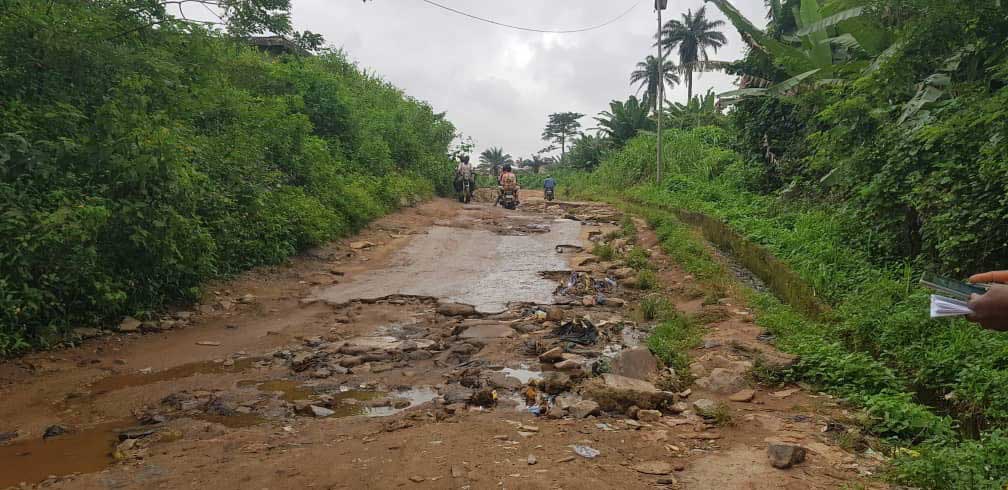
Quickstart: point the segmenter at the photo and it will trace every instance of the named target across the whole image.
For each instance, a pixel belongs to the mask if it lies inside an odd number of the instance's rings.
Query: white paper
[[[973,312],[969,307],[967,303],[963,301],[939,295],[931,295],[930,314],[931,318],[936,318],[971,315]]]

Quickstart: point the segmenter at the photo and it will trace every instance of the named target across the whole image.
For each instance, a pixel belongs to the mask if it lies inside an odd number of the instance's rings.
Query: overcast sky
[[[565,35],[522,32],[479,22],[429,5],[419,0],[292,0],[295,28],[321,33],[330,44],[343,48],[363,67],[374,70],[412,96],[429,102],[436,111],[444,111],[459,130],[476,141],[476,154],[491,146],[500,146],[511,155],[527,157],[548,145],[539,138],[549,112],[575,111],[588,115],[580,121],[585,129],[596,126],[592,116],[605,109],[612,99],[624,99],[635,92],[628,82],[636,63],[655,51],[651,46],[657,23],[652,0],[643,0],[633,12],[614,24],[595,31]],[[604,23],[634,5],[637,0],[437,0],[442,4],[505,23],[550,30],[574,29]],[[707,72],[694,81],[695,92],[732,90],[733,77]],[[742,57],[743,43],[729,23],[723,29],[730,43],[711,58],[730,61]],[[764,25],[765,11],[762,0],[737,0],[733,3],[754,22]],[[703,0],[670,0],[664,18],[680,18],[680,13],[703,6]],[[685,101],[686,87],[681,84],[670,91],[670,100]],[[713,5],[707,7],[708,18],[725,19]]]

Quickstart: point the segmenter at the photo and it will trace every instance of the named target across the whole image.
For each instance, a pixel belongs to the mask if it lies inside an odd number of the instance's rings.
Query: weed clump
[[[653,290],[659,288],[659,281],[657,276],[654,271],[647,269],[639,272],[637,278],[637,287],[642,290]]]
[[[698,345],[702,337],[703,330],[693,322],[683,315],[674,315],[665,320],[654,329],[647,340],[647,344],[652,353],[662,361],[665,365],[673,368],[678,373],[683,373],[687,371],[689,362],[687,354],[688,350]]]
[[[627,253],[625,257],[625,262],[627,266],[635,270],[640,271],[650,269],[650,257],[647,251],[640,247],[635,246],[629,251]]]
[[[606,243],[597,243],[593,248],[591,253],[596,256],[602,260],[608,261],[612,260],[615,256],[615,252],[612,246]]]

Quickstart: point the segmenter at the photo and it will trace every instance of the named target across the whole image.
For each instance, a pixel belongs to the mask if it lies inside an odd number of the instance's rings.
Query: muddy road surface
[[[383,218],[353,238],[313,250],[283,266],[261,269],[210,287],[203,303],[147,321],[126,320],[114,335],[81,328],[78,347],[31,355],[0,365],[0,488],[137,489],[436,488],[714,488],[718,489],[837,488],[847,484],[878,486],[869,479],[883,461],[866,453],[845,421],[851,414],[831,398],[788,386],[759,387],[749,374],[757,358],[762,365],[794,362],[765,342],[746,307],[729,292],[713,300],[661,252],[654,234],[640,221],[630,228],[618,211],[597,203],[544,202],[528,195],[518,211],[439,199]],[[657,324],[640,304],[660,297],[705,328],[685,373],[664,366],[643,343]],[[647,250],[660,285],[641,291],[639,274],[624,261],[634,246]],[[613,254],[590,255],[596,245]]]

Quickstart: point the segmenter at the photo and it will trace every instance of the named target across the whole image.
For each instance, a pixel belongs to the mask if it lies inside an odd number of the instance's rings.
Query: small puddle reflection
[[[428,387],[417,387],[399,391],[387,391],[342,387],[339,392],[327,394],[331,400],[330,409],[335,412],[331,417],[339,418],[356,416],[381,417],[393,415],[408,409],[434,400],[438,395],[436,391]],[[289,403],[322,398],[311,386],[305,386],[294,380],[279,379],[267,381],[245,380],[238,382],[237,387],[244,388],[254,386],[259,392],[270,393],[277,392],[282,393],[281,398]],[[226,422],[235,417],[222,417],[211,420],[228,426]],[[409,402],[408,406],[393,407],[396,400],[405,400]],[[250,424],[260,423],[265,419],[252,415],[256,421]],[[381,400],[382,406],[373,406]],[[200,420],[209,420],[201,416]]]
[[[114,429],[135,425],[135,421],[125,420],[98,425],[88,429],[51,438],[27,440],[0,447],[0,488],[19,485],[20,482],[37,483],[43,481],[51,475],[62,476],[74,473],[89,473],[102,470],[114,461],[112,453],[119,438]]]
[[[126,388],[147,385],[159,382],[180,379],[199,374],[212,374],[240,372],[250,367],[262,358],[244,358],[235,361],[232,365],[226,365],[222,362],[208,361],[181,365],[149,374],[137,373],[114,375],[97,380],[90,385],[92,395],[98,395]]]
[[[517,369],[511,368],[505,368],[501,371],[508,376],[513,377],[521,381],[523,385],[527,385],[531,380],[539,381],[543,379],[543,373],[540,371],[531,371],[527,366],[523,365]]]

